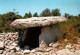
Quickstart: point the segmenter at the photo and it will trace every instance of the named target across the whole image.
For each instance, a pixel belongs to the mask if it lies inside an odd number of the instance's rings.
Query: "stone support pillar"
[[[59,24],[54,24],[56,25],[42,27],[41,30],[41,34],[39,36],[39,43],[40,45],[41,41],[44,41],[47,45],[51,43],[52,42],[58,41],[56,40],[59,38],[63,38],[62,32],[61,31],[58,25]]]

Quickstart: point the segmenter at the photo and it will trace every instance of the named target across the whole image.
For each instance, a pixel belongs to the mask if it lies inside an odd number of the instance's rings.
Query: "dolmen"
[[[60,22],[64,22],[68,20],[64,17],[62,16],[52,16],[50,17],[34,17],[23,19],[17,19],[13,21],[10,25],[12,27],[17,29],[19,34],[19,42],[21,46],[25,46],[25,45],[29,46],[33,48],[38,47],[41,42],[44,41],[47,45],[51,43],[52,42],[54,42],[58,40],[58,38],[63,38],[63,34],[58,24]]]

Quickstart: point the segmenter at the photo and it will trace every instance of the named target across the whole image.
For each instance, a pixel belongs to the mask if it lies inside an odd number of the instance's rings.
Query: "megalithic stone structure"
[[[21,33],[24,33],[20,35],[21,32],[19,30],[19,36],[21,40],[19,41],[22,41],[23,45],[28,45],[32,47],[34,47],[32,46],[36,47],[42,42],[40,41],[44,41],[47,45],[52,42],[54,42],[58,39],[56,38],[63,38],[63,35],[60,29],[58,24],[56,23],[68,21],[66,20],[68,19],[62,16],[53,16],[49,17],[34,17],[23,19],[17,19],[10,24],[11,27],[24,31]]]

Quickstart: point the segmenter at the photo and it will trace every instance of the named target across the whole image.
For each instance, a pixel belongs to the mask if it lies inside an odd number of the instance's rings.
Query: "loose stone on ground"
[[[17,43],[18,43],[17,37],[18,39],[18,33],[5,33],[3,34],[4,33],[0,34],[0,55],[80,55],[80,42],[79,43],[77,44],[71,45],[70,43],[66,45],[64,49],[57,49],[57,46],[58,48],[60,44],[57,42],[58,43],[53,43],[49,44],[49,45],[48,47],[44,41],[41,42],[41,43],[38,48],[37,48],[30,50],[29,49],[30,47],[26,45],[23,49],[20,48]],[[79,38],[79,42],[80,40]],[[14,35],[13,36],[13,34],[14,34]]]

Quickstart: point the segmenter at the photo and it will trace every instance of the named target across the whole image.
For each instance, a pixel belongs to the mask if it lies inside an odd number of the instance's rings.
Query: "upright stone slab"
[[[41,28],[41,33],[39,37],[39,45],[43,40],[47,45],[50,44],[52,42],[58,41],[56,40],[59,38],[63,38],[62,32],[61,31],[58,25],[59,24],[54,24],[56,25],[46,26]]]

